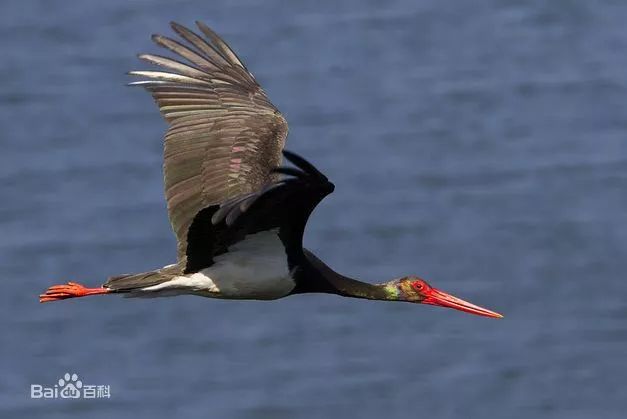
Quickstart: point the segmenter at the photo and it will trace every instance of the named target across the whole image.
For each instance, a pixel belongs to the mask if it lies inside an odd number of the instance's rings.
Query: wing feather
[[[235,197],[218,205],[205,208],[198,213],[190,227],[187,264],[183,270],[188,273],[195,272],[210,266],[213,262],[212,258],[228,251],[229,247],[249,235],[262,231],[278,229],[280,237],[286,249],[289,264],[297,263],[299,258],[304,257],[302,243],[304,230],[310,214],[324,197],[333,192],[334,186],[327,178],[310,163],[294,153],[284,151],[286,157],[295,167],[277,167],[272,171],[285,176],[255,191]]]
[[[198,27],[204,36],[176,23],[171,24],[173,30],[181,39],[177,40],[161,35],[152,35],[153,42],[174,54],[175,58],[154,54],[139,54],[140,59],[163,69],[133,71],[129,73],[142,79],[129,84],[141,86],[151,93],[169,126],[164,143],[164,184],[170,222],[177,238],[179,263],[186,264],[187,233],[194,218],[203,208],[218,205],[236,197],[257,191],[278,178],[271,171],[279,165],[288,129],[286,121],[235,53],[218,35],[205,25],[197,22]]]

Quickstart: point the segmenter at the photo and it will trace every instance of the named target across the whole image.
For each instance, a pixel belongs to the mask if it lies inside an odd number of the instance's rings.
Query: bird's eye
[[[424,284],[420,281],[416,281],[412,283],[412,287],[417,291],[422,291],[424,288]]]

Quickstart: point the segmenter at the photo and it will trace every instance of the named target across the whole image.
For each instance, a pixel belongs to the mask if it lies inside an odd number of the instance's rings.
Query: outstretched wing
[[[199,212],[190,227],[188,237],[186,273],[196,272],[212,265],[214,257],[227,252],[229,247],[250,235],[263,231],[276,229],[286,249],[289,264],[293,265],[303,256],[302,243],[304,230],[309,216],[320,201],[334,190],[334,186],[327,177],[300,156],[288,151],[283,151],[284,156],[296,167],[285,167],[275,168],[273,172],[285,175],[279,180],[269,183],[257,191],[239,196],[221,204],[208,207]]]
[[[152,39],[155,43],[177,55],[179,59],[150,54],[139,54],[140,59],[164,68],[168,71],[135,71],[128,73],[146,79],[130,84],[142,86],[152,94],[169,126],[165,136],[164,167],[165,192],[170,221],[178,242],[178,263],[185,266],[187,251],[187,234],[192,221],[200,210],[258,190],[264,185],[277,179],[271,170],[279,165],[288,129],[286,121],[238,57],[222,39],[204,24],[196,22],[204,37],[176,23],[170,25],[181,38],[180,42],[161,35],[154,35]]]

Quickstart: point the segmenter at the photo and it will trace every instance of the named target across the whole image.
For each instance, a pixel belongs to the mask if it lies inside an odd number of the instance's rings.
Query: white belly
[[[295,286],[287,265],[287,258],[284,247],[278,236],[277,231],[273,230],[248,236],[242,241],[230,247],[228,252],[214,258],[214,264],[210,267],[196,273],[176,277],[169,281],[154,286],[143,288],[142,291],[168,294],[177,293],[190,293],[219,298],[244,299],[274,299],[286,296]]]

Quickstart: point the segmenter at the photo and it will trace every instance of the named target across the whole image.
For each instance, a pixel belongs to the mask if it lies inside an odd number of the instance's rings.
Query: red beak
[[[431,287],[429,294],[422,302],[423,304],[427,304],[451,308],[477,315],[494,318],[504,318],[501,314],[492,311],[475,305]]]

